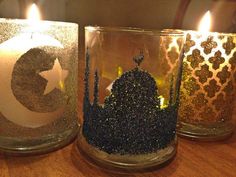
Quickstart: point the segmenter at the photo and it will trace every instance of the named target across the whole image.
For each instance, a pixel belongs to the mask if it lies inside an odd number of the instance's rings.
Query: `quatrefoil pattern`
[[[229,114],[233,108],[234,95],[236,94],[236,36],[220,34],[221,35],[213,35],[206,38],[193,33],[187,34],[186,43],[184,47],[184,52],[183,71],[180,98],[179,121],[192,124],[200,123],[203,124],[208,124],[214,122],[224,122],[231,119],[231,115]]]
[[[194,46],[195,44],[195,42],[191,39],[191,35],[189,34],[187,34],[186,37],[186,41],[184,45],[184,52],[187,52],[185,53],[189,52],[190,48]]]
[[[205,41],[201,43],[201,47],[204,48],[204,53],[206,54],[210,54],[212,50],[213,49],[217,47],[217,43],[213,40],[213,36],[209,36],[206,41]]]
[[[189,61],[192,68],[194,69],[199,66],[199,64],[203,62],[204,60],[204,59],[200,54],[200,50],[196,49],[194,49],[192,53],[192,55],[190,55],[187,57],[187,61]]]
[[[220,67],[220,65],[224,63],[225,59],[221,56],[221,52],[219,51],[217,51],[214,56],[215,57],[210,57],[209,60],[210,63],[212,63],[212,68],[216,70]]]

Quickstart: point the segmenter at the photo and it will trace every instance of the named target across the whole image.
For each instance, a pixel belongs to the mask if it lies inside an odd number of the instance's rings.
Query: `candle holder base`
[[[84,137],[80,134],[80,136],[77,142],[79,153],[84,156],[88,163],[91,163],[103,168],[104,169],[110,171],[122,173],[132,172],[136,171],[135,172],[139,171],[140,172],[148,170],[152,170],[160,168],[170,163],[174,158],[176,154],[177,138],[177,137],[165,148],[152,153],[138,155],[124,154],[126,155],[116,154],[109,154],[94,147],[88,144]]]
[[[234,128],[234,127],[233,123],[228,123],[230,122],[224,123],[217,123],[209,125],[195,125],[187,123],[181,122],[179,122],[177,126],[177,134],[182,137],[188,138],[193,140],[208,141],[218,141],[223,140],[228,138],[232,135]]]
[[[0,145],[0,153],[16,156],[32,155],[36,155],[48,153],[59,149],[71,143],[76,138],[79,131],[79,126],[76,126],[75,128],[61,133],[48,135],[44,137],[42,137],[35,139],[23,140],[25,139],[0,137],[0,140],[3,145],[4,143],[4,146]]]

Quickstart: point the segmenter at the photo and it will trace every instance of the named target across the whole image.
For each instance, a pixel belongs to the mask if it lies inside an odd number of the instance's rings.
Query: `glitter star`
[[[68,71],[62,69],[60,64],[57,58],[55,61],[52,69],[47,71],[44,71],[38,74],[40,75],[48,81],[47,84],[47,85],[44,91],[44,95],[48,94],[50,92],[54,89],[56,88],[62,91],[64,91],[64,81],[68,74]]]

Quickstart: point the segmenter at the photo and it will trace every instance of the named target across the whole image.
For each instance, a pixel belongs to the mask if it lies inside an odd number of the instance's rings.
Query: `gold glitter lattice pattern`
[[[206,37],[192,33],[188,33],[187,36],[185,46],[185,51],[183,66],[183,74],[182,79],[180,99],[179,120],[188,123],[201,123],[224,122],[231,119],[231,114],[232,110],[236,84],[235,85],[236,67],[236,36],[219,34]],[[191,108],[191,115],[189,112],[189,108]]]

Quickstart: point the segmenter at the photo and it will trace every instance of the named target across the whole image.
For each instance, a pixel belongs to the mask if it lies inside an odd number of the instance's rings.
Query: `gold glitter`
[[[212,63],[212,68],[216,70],[220,67],[220,65],[224,63],[225,60],[222,56],[221,58],[221,53],[222,52],[218,51],[216,52],[214,57],[210,57],[209,60],[210,63]]]
[[[231,75],[229,71],[228,72],[228,67],[226,66],[224,66],[222,70],[223,71],[220,71],[217,75],[217,76],[220,80],[220,83],[223,84],[225,83],[230,76]]]
[[[191,77],[188,81],[184,82],[183,87],[188,91],[188,95],[193,95],[196,91],[200,89],[200,87],[197,83],[195,78]]]
[[[233,39],[230,35],[227,39],[227,42],[223,44],[223,48],[225,49],[226,54],[228,54],[228,56],[231,52],[231,50],[235,48],[235,42],[234,44]]]
[[[233,71],[236,67],[236,53],[235,51],[233,55],[229,60],[230,65],[231,63],[231,68]]]
[[[206,65],[201,66],[201,69],[200,70],[196,70],[195,73],[197,77],[198,75],[199,80],[201,83],[205,83],[207,80],[207,79],[212,77],[213,75],[214,74],[210,71],[209,70],[209,66],[205,64]]]
[[[192,103],[197,107],[195,108],[200,108],[204,106],[205,106],[208,101],[209,100],[205,99],[205,94],[202,93],[198,93],[195,98],[195,99],[192,100]]]
[[[192,35],[188,34],[187,33],[186,40],[184,47],[184,51],[187,53],[190,49],[191,47],[195,45],[195,43],[192,39],[191,41],[191,36]]]
[[[180,95],[179,120],[185,122],[194,124],[199,123],[207,124],[217,122],[225,121],[230,119],[230,112],[232,112],[232,104],[234,96],[236,84],[236,47],[234,47],[236,43],[236,36],[228,36],[224,34],[220,34],[217,36],[212,35],[206,39],[200,35],[189,33],[186,38],[185,49],[184,53],[182,81]],[[190,117],[188,111],[193,112]],[[209,113],[211,115],[204,115]]]
[[[220,86],[216,84],[218,83],[214,80],[211,80],[209,83],[209,85],[204,86],[204,90],[207,92],[207,96],[211,98],[215,96],[216,92],[218,92],[220,90]]]
[[[187,61],[189,61],[192,68],[194,69],[199,66],[199,64],[203,62],[204,60],[204,58],[200,55],[200,51],[198,49],[194,49],[192,53],[192,55],[190,55],[187,57]]]
[[[204,48],[204,53],[206,54],[210,54],[212,50],[212,49],[217,47],[217,44],[214,40],[213,42],[213,37],[211,36],[209,36],[207,40],[208,41],[205,41],[201,43],[201,47]]]
[[[216,114],[213,110],[212,107],[205,107],[202,113],[200,113],[201,118],[205,120],[207,120],[211,122],[215,120]]]
[[[224,97],[222,93],[221,92],[213,102],[213,104],[214,104],[216,109],[219,110],[221,109],[224,104],[225,100],[224,101]]]

